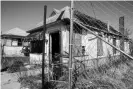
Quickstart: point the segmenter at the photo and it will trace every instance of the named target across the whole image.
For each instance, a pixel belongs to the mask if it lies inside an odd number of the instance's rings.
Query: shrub
[[[22,87],[28,87],[30,89],[42,89],[42,85],[41,80],[42,79],[41,76],[43,75],[39,74],[37,75],[32,76],[34,75],[27,76],[29,75],[26,75],[22,76],[17,80],[21,83]],[[44,81],[45,79],[45,86],[44,84],[45,89],[54,89],[55,85],[55,83],[53,82],[48,82],[47,76],[46,75]]]
[[[12,73],[21,71],[21,68],[25,66],[24,65],[22,61],[14,61],[14,63],[8,68],[8,72]]]
[[[7,69],[13,65],[14,65],[14,62],[19,61],[21,61],[23,63],[29,63],[29,57],[2,57],[1,62],[1,71],[4,71],[2,70],[6,71],[6,69]]]

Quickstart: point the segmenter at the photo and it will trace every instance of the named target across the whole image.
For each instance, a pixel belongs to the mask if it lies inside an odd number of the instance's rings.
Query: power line
[[[107,3],[113,8],[114,8],[118,11],[123,14],[129,19],[132,19],[130,17],[117,8],[113,5],[108,2],[105,3]]]
[[[133,5],[129,3],[125,0],[124,0],[125,2],[126,3],[132,6],[133,8]]]
[[[94,6],[93,6],[92,2],[90,2],[92,9],[96,20],[96,15],[94,10]]]
[[[131,13],[133,13],[133,12],[128,9],[122,5],[116,2],[116,1],[112,1],[114,2],[120,6],[124,8]]]
[[[108,2],[107,2],[110,6],[114,8],[121,13],[125,15],[127,14],[124,13],[113,5]]]
[[[88,26],[88,25],[87,24],[87,26]],[[94,28],[95,28],[95,27],[94,26]]]
[[[112,17],[112,16],[103,10],[102,10],[101,6],[100,8],[97,4],[95,4],[98,8],[99,9],[107,15],[111,17]]]
[[[107,15],[112,17],[112,16],[106,13],[106,12],[99,7],[97,8],[99,8],[106,14],[107,14]],[[100,23],[97,24],[99,24],[103,27]],[[87,4],[89,3],[84,3]],[[106,29],[105,26],[104,28]],[[99,10],[98,9],[98,11],[99,11]]]
[[[80,6],[83,6],[79,3],[80,4],[79,7],[81,7],[82,11],[83,11],[87,12]],[[82,17],[81,19],[86,23],[86,22]],[[89,24],[93,25],[95,24],[91,23]],[[84,8],[88,10],[86,7]],[[83,15],[85,16],[84,13]],[[86,4],[85,3],[85,5],[86,5]]]
[[[103,10],[97,5],[96,5],[99,9],[103,11],[106,15],[110,16],[108,13]],[[111,4],[107,2],[110,6],[111,5],[111,7],[112,7],[116,9],[123,14],[127,16],[127,15],[120,11],[115,7],[112,6]],[[85,2],[85,6],[87,4],[89,3]],[[127,25],[128,28],[129,24],[128,26],[129,22]],[[118,23],[116,25],[120,25]],[[128,17],[127,17],[127,18],[131,19]],[[114,11],[113,13],[115,14]],[[82,6],[81,4],[80,6]],[[87,5],[87,6],[88,6],[89,5]],[[94,7],[93,6],[93,8],[94,8]],[[107,8],[107,7],[106,6],[106,8]],[[86,9],[86,8],[85,7],[85,9]],[[84,9],[83,8],[83,10],[84,10]],[[87,8],[87,10],[88,10],[88,9]],[[99,10],[98,9],[98,11],[99,11]],[[110,9],[110,11],[111,11],[111,10]],[[86,11],[85,10],[85,12],[86,12]],[[116,13],[116,15],[117,15],[117,14]],[[99,24],[99,23],[98,22],[98,24]],[[101,26],[102,26],[102,25],[101,24]],[[117,26],[115,26],[115,27],[116,27]],[[104,26],[104,28],[105,28],[105,27]]]
[[[105,27],[104,26],[104,28],[105,28]]]
[[[103,12],[107,15],[112,18],[114,16],[112,16],[103,10],[101,9],[103,8],[99,7],[99,6],[95,4],[100,10],[102,10],[102,11]],[[100,12],[99,9],[98,11]]]
[[[108,10],[109,10],[116,15],[116,17],[120,17],[109,9]],[[108,7],[104,6],[105,8],[108,8]],[[101,9],[106,14],[104,10]],[[98,5],[97,7],[101,8]],[[107,14],[108,15],[111,16],[110,14]],[[99,2],[100,3],[100,2]],[[113,17],[113,16],[112,16]],[[117,25],[117,24],[116,25]]]
[[[102,26],[103,28],[108,29],[103,26],[103,25],[101,25],[101,23],[98,23],[97,21],[95,21],[98,25]],[[89,23],[91,24],[94,25],[93,23]],[[85,3],[85,5],[89,3]],[[89,10],[85,7],[85,9]],[[85,20],[81,18],[82,20]],[[83,9],[84,12],[84,9],[81,7]],[[82,6],[81,4],[80,6]],[[90,4],[89,4],[90,5]],[[88,6],[88,5],[87,5]],[[86,11],[85,12],[86,12]],[[85,21],[86,22],[86,21]]]
[[[87,30],[94,35],[109,45],[116,49],[120,52],[124,54],[124,55],[128,57],[132,60],[133,60],[133,57],[129,55],[120,49],[118,48],[106,41],[101,37],[96,34],[85,26],[78,22],[74,20],[74,22],[78,24],[80,26]]]
[[[106,6],[103,4],[99,2],[97,2],[107,9],[116,15],[116,17],[120,17],[118,15],[111,10]]]
[[[82,23],[79,24],[84,24],[86,26],[88,26],[88,27],[100,30],[102,29],[99,29],[96,27],[91,26],[87,24],[87,25],[86,24]],[[122,47],[121,44],[120,47]],[[106,43],[106,42],[105,41],[105,43]]]
[[[103,26],[104,25],[99,24],[101,23],[95,22],[104,28],[106,29],[108,29]],[[99,7],[105,14],[107,13],[104,11]],[[82,11],[84,11],[84,9],[81,7]],[[86,1],[85,6],[87,4],[88,4]],[[80,5],[79,6],[83,6],[79,3]],[[84,21],[84,18],[83,21],[85,22],[87,21]],[[88,6],[89,5],[87,5],[87,6]],[[86,7],[85,8],[86,10]],[[94,7],[93,6],[93,8],[94,8]],[[87,10],[88,10],[88,9],[87,8]],[[86,12],[87,11],[85,11],[85,12]],[[110,16],[110,15],[109,14],[109,16]],[[91,24],[92,24],[92,23],[91,22]],[[119,24],[118,23],[118,25],[119,25]]]
[[[108,29],[106,28],[102,25],[100,24],[102,23],[99,23],[95,21],[95,22],[101,26],[105,29]],[[88,3],[86,1],[85,5],[86,5],[86,3],[88,8]],[[97,8],[100,8],[106,15],[106,11],[105,13],[100,7]],[[84,12],[84,9],[82,7],[81,8]],[[79,3],[80,5],[78,6],[83,6]],[[88,10],[86,7],[84,8]],[[91,23],[91,24],[95,25],[92,23]],[[109,13],[108,15],[110,16]],[[84,22],[86,22],[85,20]],[[89,3],[89,5],[90,5],[90,4]],[[85,12],[86,12],[87,11],[85,11]],[[81,19],[82,19],[82,18],[81,17]],[[83,20],[84,20],[84,19],[83,18]]]

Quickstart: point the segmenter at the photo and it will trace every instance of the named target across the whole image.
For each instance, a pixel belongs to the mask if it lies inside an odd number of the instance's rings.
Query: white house
[[[57,60],[54,59],[54,55],[60,54],[60,57],[58,61],[62,62],[66,62],[68,61],[69,49],[69,41],[70,21],[70,7],[67,6],[59,10],[54,9],[50,16],[48,17],[46,21],[47,25],[46,38],[46,46],[45,51],[46,55],[46,59],[49,63]],[[73,51],[73,55],[75,59],[82,59],[84,58],[88,60],[92,60],[93,59],[106,57],[110,54],[112,56],[119,55],[120,53],[116,50],[102,41],[85,29],[84,29],[78,25],[79,24],[74,23],[74,30]],[[109,32],[107,29],[107,23],[105,23],[99,20],[84,14],[84,13],[79,12],[78,10],[74,10],[74,19],[84,24],[94,27],[95,28],[90,28],[86,26],[86,27],[94,32],[100,36],[107,41],[116,46],[119,48],[120,46],[120,39],[122,38],[123,34],[116,30],[111,26],[109,26]],[[43,35],[42,37],[43,31],[43,22],[40,22],[36,27],[26,32],[30,33],[29,34],[25,39],[31,43],[31,49],[30,58],[31,62],[39,60],[40,60],[41,63],[42,55],[42,43]],[[124,38],[124,51],[127,53],[129,53],[129,44],[128,39],[125,35]],[[92,64],[92,61],[90,61],[90,64]]]
[[[25,32],[27,31],[25,31],[21,29],[16,27],[17,28],[14,28],[6,32],[5,32],[1,35],[2,39],[2,46],[3,52],[5,56],[23,56],[23,52],[22,54],[21,52],[23,45],[26,45],[28,43],[23,42],[23,38],[29,34]]]

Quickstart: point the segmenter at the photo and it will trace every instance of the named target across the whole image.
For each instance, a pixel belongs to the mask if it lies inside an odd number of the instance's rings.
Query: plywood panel
[[[23,53],[21,53],[22,47],[23,46],[18,47],[6,46],[4,46],[4,51],[5,55],[10,56],[23,56]]]
[[[67,30],[63,30],[62,33],[62,37],[63,41],[62,39],[63,43],[62,41],[63,45],[62,43],[63,47],[63,55],[67,55],[69,52],[69,31]]]
[[[85,46],[85,55],[89,55],[89,59],[92,59],[97,57],[97,40],[95,36],[91,34],[86,34],[88,35],[82,35],[82,46]]]

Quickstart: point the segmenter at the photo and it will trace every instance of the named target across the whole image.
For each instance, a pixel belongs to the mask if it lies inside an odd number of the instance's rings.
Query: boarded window
[[[116,38],[113,38],[113,45],[116,46]],[[116,54],[116,50],[117,49],[113,48],[113,54]]]
[[[31,41],[31,53],[42,53],[42,49],[43,41],[41,40],[37,40],[35,41]]]
[[[11,46],[11,41],[12,43],[11,39],[7,39],[6,42],[6,46]]]
[[[23,46],[29,46],[29,42],[23,42]]]
[[[74,35],[74,39],[73,43],[74,41],[73,53],[74,51],[73,55],[76,56],[81,56],[82,55],[82,51],[81,40],[81,34],[77,33],[75,33]]]
[[[22,46],[22,40],[20,39],[18,39],[18,46]]]
[[[103,45],[102,40],[98,38],[97,41],[97,56],[102,56],[103,54]],[[99,36],[101,36],[100,34]]]

